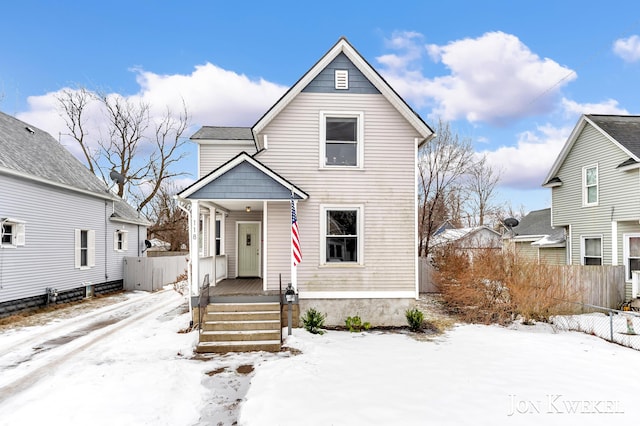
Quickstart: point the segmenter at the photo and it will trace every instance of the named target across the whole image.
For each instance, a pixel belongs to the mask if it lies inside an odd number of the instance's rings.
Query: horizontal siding
[[[566,264],[566,249],[558,247],[559,248],[541,248],[539,251],[540,261],[552,265],[562,265]]]
[[[309,194],[309,198],[298,203],[298,222],[302,240],[303,260],[298,269],[298,286],[303,291],[415,291],[415,285],[415,139],[419,135],[382,95],[301,93],[267,127],[262,134],[268,135],[269,149],[258,155],[258,159]],[[364,205],[364,267],[320,266],[320,208],[322,204]],[[362,111],[364,115],[364,170],[319,170],[319,130],[320,111]],[[283,246],[269,250],[269,257],[281,252],[289,265],[289,231],[285,231],[286,238],[279,242]],[[276,238],[270,226],[269,239]],[[276,266],[269,261],[269,268]]]
[[[146,228],[141,227],[139,240],[136,226],[119,224],[104,219],[112,214],[112,203],[100,199],[60,189],[0,175],[0,217],[9,217],[26,221],[26,246],[0,249],[0,302],[14,300],[43,294],[48,286],[62,291],[76,288],[90,282],[95,284],[123,279],[123,256],[136,256],[141,241],[146,237]],[[86,270],[75,269],[75,229],[96,230],[95,254],[96,266]],[[124,229],[128,230],[128,252],[118,253],[113,250],[113,234],[116,229]],[[105,269],[105,260],[108,265]]]
[[[552,189],[553,226],[571,225],[571,251],[573,264],[581,264],[580,242],[583,235],[603,235],[603,262],[610,265],[612,261],[611,256],[611,221],[636,220],[640,219],[640,183],[637,170],[625,172],[617,169],[618,165],[629,158],[625,153],[591,126],[587,124],[577,139],[566,158],[557,175],[563,182],[562,186]],[[582,205],[582,167],[598,164],[599,184],[599,205],[587,207]],[[619,249],[619,256],[623,253]]]
[[[278,202],[270,202],[268,205],[268,213],[267,217],[268,229],[268,238],[267,257],[268,267],[267,284],[269,290],[277,290],[279,286],[280,273],[282,277],[282,284],[284,289],[291,280],[291,216],[290,203]],[[301,241],[303,257],[303,262],[306,263],[307,246],[311,242],[305,232],[306,232],[300,223]],[[298,202],[298,210],[303,203]]]
[[[216,144],[210,143],[212,144],[199,144],[198,150],[199,154],[199,161],[198,178],[205,176],[243,151],[247,152],[249,154],[255,153],[255,144],[232,144],[226,143]]]

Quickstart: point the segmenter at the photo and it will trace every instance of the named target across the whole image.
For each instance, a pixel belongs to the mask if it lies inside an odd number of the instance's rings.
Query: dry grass
[[[525,322],[536,321],[546,321],[552,315],[571,313],[571,302],[578,300],[579,293],[569,278],[560,273],[561,269],[556,266],[538,263],[532,260],[516,256],[511,253],[496,253],[489,250],[475,255],[472,263],[465,254],[452,250],[439,253],[435,277],[442,292],[445,304],[451,312],[465,322],[506,324],[520,316]]]

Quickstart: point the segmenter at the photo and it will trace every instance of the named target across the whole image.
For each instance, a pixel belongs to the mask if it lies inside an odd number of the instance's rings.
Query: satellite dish
[[[509,228],[512,228],[518,226],[519,222],[517,219],[511,217],[509,218],[504,219],[503,223]]]
[[[151,248],[152,247],[152,243],[148,240],[145,239],[144,242],[147,249]]]
[[[125,177],[121,174],[115,171],[116,170],[111,170],[110,174],[109,175],[111,180],[115,182],[120,185],[124,183],[125,179]]]

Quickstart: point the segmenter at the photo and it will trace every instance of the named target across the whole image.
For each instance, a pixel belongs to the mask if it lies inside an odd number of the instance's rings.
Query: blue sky
[[[51,2],[24,0],[3,5],[0,34],[0,110],[57,135],[66,132],[56,110],[55,95],[61,89],[79,85],[153,103],[158,114],[168,105],[177,109],[182,98],[192,114],[193,132],[201,125],[252,125],[273,102],[323,55],[341,36],[345,36],[430,125],[442,117],[464,138],[470,138],[477,152],[487,155],[489,162],[503,174],[497,200],[528,211],[549,206],[549,191],[539,186],[581,113],[640,114],[640,2],[620,1],[612,7],[571,0],[524,2],[502,1],[387,1],[306,3],[298,1],[247,2],[195,1],[168,2],[131,0],[102,2],[59,1]],[[189,157],[179,166],[196,177],[196,153],[192,144]],[[61,135],[61,142],[77,155],[79,150]]]

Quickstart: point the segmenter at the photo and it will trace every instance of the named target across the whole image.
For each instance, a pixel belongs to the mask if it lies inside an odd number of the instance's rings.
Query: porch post
[[[293,239],[291,234],[290,237],[290,253],[291,275],[291,283],[293,288],[297,293],[297,267],[295,264],[293,256]],[[297,212],[297,200],[294,199],[293,202],[296,212]],[[290,224],[292,221],[292,217],[291,219],[292,212],[290,212]],[[291,225],[290,228],[290,235],[291,233]]]
[[[210,280],[211,286],[215,286],[217,281],[217,275],[216,266],[217,262],[216,245],[216,208],[212,206],[208,208],[210,213],[209,218],[209,254],[212,258],[211,275]]]
[[[200,210],[199,201],[191,199],[191,209],[189,231],[189,248],[191,263],[191,287],[190,292],[192,296],[199,296],[199,262],[200,258],[199,253],[199,242],[198,238],[199,230],[199,224]]]
[[[268,249],[268,204],[265,199],[263,202],[263,213],[262,242],[262,249],[263,259],[262,263],[263,267],[262,275],[263,281],[263,291],[266,291],[268,287]]]

